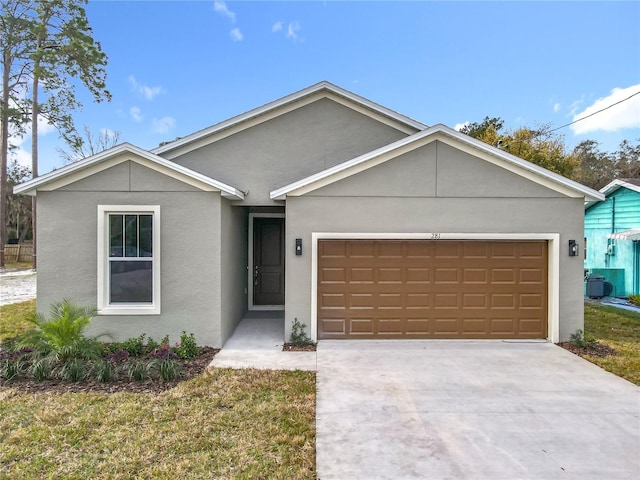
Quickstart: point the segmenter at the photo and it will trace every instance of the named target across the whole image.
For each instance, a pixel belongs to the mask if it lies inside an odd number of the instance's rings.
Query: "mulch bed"
[[[601,357],[613,356],[618,355],[616,351],[610,347],[604,344],[597,342],[591,343],[583,347],[576,346],[573,342],[561,342],[557,344],[557,345],[577,355],[582,356],[588,355],[592,356]]]
[[[283,346],[283,351],[316,351],[316,344],[310,344],[300,345],[289,343],[285,343]]]
[[[103,393],[113,393],[120,392],[158,394],[175,387],[179,383],[203,373],[214,357],[221,350],[208,347],[201,347],[202,351],[200,356],[194,359],[176,359],[182,366],[180,378],[170,382],[154,381],[143,381],[139,382],[122,377],[113,382],[103,383],[92,381],[75,382],[53,381],[40,381],[20,379],[8,381],[0,379],[0,387],[12,388],[24,393],[76,393],[80,392]]]

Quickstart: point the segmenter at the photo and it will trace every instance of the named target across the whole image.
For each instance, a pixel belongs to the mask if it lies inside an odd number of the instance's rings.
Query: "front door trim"
[[[276,213],[266,212],[264,213],[249,213],[248,238],[248,262],[247,273],[248,310],[257,311],[275,311],[284,310],[284,305],[254,305],[253,294],[253,272],[255,267],[254,260],[254,251],[253,247],[254,235],[254,218],[285,218],[285,213]]]
[[[560,235],[553,233],[526,234],[476,233],[346,233],[324,232],[312,232],[311,305],[311,335],[313,341],[317,341],[318,334],[317,329],[318,251],[318,240],[323,239],[334,239],[357,240],[361,239],[400,240],[521,240],[546,240],[548,244],[548,295],[547,340],[553,343],[559,342],[559,276],[560,254],[559,249]]]

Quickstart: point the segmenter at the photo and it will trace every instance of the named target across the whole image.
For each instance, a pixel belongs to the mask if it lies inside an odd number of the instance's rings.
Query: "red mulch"
[[[618,355],[616,351],[610,347],[604,344],[597,342],[590,343],[583,347],[577,347],[574,343],[570,342],[559,342],[558,345],[575,354],[581,356],[589,355],[599,357],[613,356]]]
[[[123,392],[157,394],[175,387],[179,383],[197,376],[205,370],[213,358],[221,350],[208,347],[202,347],[201,355],[194,359],[176,359],[182,366],[180,378],[170,382],[154,381],[134,381],[127,378],[120,378],[116,381],[105,383],[91,381],[75,382],[53,381],[40,381],[19,379],[10,381],[0,380],[0,387],[12,388],[27,393],[72,393],[81,392],[110,393]]]

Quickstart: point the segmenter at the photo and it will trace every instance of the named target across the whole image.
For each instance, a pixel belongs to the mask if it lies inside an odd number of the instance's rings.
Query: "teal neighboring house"
[[[605,201],[585,203],[585,256],[584,269],[590,275],[600,275],[613,285],[612,297],[625,297],[632,294],[640,294],[640,178],[616,179],[600,190],[605,196]]]

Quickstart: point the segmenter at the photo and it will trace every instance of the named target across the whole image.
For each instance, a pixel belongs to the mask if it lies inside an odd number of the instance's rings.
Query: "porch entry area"
[[[284,213],[263,212],[265,213],[249,213],[249,236],[248,243],[249,247],[248,306],[248,310],[284,310],[285,274],[285,222]]]

